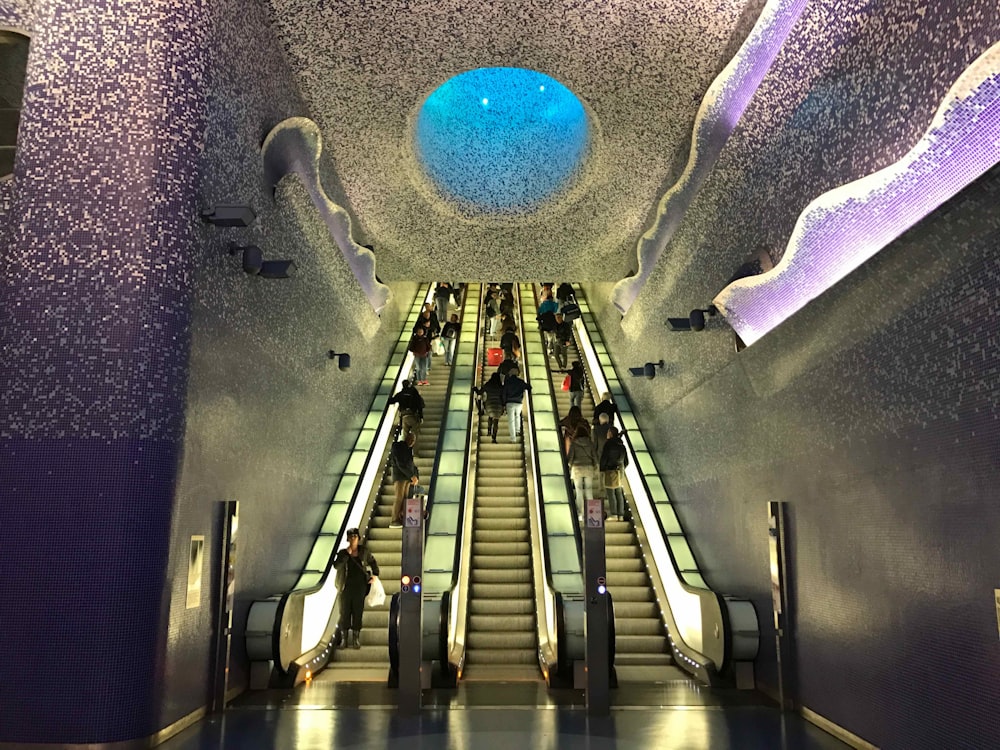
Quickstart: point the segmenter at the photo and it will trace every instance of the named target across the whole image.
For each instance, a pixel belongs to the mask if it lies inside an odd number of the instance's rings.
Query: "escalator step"
[[[470,600],[469,607],[470,615],[504,616],[530,614],[534,614],[534,602],[532,598],[516,599],[502,598],[494,599],[480,598]]]
[[[473,568],[471,575],[471,580],[474,587],[480,584],[526,583],[530,584],[532,580],[532,574],[530,569],[493,569]]]
[[[514,530],[487,530],[481,529],[477,523],[473,535],[473,543],[488,542],[516,543],[521,542],[528,543],[530,538],[527,530],[520,531]]]
[[[616,620],[619,618],[655,618],[659,621],[659,614],[655,602],[651,601],[647,602],[619,601],[616,593],[614,605]]]
[[[528,529],[528,518],[523,517],[501,518],[496,519],[490,518],[477,518],[475,521],[475,529],[478,531],[522,531],[527,533]]]
[[[494,542],[473,542],[472,551],[474,555],[522,555],[527,559],[531,552],[531,545],[527,542],[514,542],[510,543]]]
[[[533,633],[535,626],[535,617],[531,615],[509,616],[500,618],[486,615],[471,615],[469,621],[470,632],[491,631],[516,631]]]
[[[650,618],[626,618],[621,616],[616,607],[615,618],[615,626],[616,636],[656,636],[665,637],[665,631],[664,626],[658,619]]]
[[[505,491],[498,488],[485,488],[477,486],[477,493],[476,502],[477,510],[481,508],[500,507],[516,507],[522,516],[526,514],[525,505],[525,499],[523,495],[512,495],[509,490]]]
[[[473,555],[472,564],[472,570],[485,569],[497,569],[516,570],[525,568],[525,560],[519,556],[501,555]]]
[[[606,557],[606,569],[609,574],[613,571],[623,573],[628,572],[645,574],[645,569],[641,558],[631,557]]]
[[[651,602],[656,601],[651,586],[628,587],[624,586],[613,587],[609,585],[608,589],[613,595],[616,607],[619,602]]]
[[[535,647],[520,649],[470,649],[467,653],[466,665],[505,664],[527,664],[538,665],[537,651]]]
[[[659,653],[655,654],[647,653],[621,653],[616,645],[615,665],[619,667],[624,666],[666,666],[674,663],[670,653]]]
[[[526,512],[524,507],[518,507],[499,505],[485,506],[478,502],[477,503],[474,514],[477,523],[482,519],[526,519]]]
[[[520,598],[532,601],[533,593],[532,585],[525,583],[481,583],[470,586],[470,600],[493,600],[502,599],[506,600]]]
[[[641,552],[637,545],[619,545],[615,546],[606,546],[606,560],[617,559],[629,559],[633,558],[637,559],[641,559]]]
[[[607,584],[609,588],[618,587],[649,587],[649,580],[646,572],[622,572],[607,570]]]
[[[537,637],[533,628],[525,632],[486,631],[482,632],[470,631],[467,635],[467,646],[470,650],[533,649],[537,643]]]
[[[636,635],[616,635],[615,641],[616,653],[668,654],[668,649],[667,640],[665,636]]]

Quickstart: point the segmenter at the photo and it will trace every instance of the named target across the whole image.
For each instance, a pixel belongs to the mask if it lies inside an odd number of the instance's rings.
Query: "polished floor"
[[[794,714],[783,714],[758,693],[708,689],[684,678],[656,684],[623,684],[612,693],[610,716],[589,718],[582,690],[549,690],[540,682],[470,683],[453,690],[426,690],[420,716],[402,717],[396,711],[396,694],[379,683],[336,682],[319,675],[312,683],[293,690],[249,692],[232,703],[224,715],[207,718],[159,746],[167,750],[218,750],[366,748],[425,750],[555,750],[559,748],[689,750],[838,750],[848,746]]]

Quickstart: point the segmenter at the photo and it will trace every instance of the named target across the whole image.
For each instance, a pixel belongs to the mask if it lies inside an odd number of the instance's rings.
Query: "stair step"
[[[490,615],[471,615],[469,619],[469,626],[470,632],[488,631],[492,632],[501,631],[516,631],[534,633],[536,624],[534,615],[514,615],[503,617],[498,617]]]
[[[616,632],[615,642],[616,646],[616,653],[668,654],[669,650],[668,642],[665,635],[654,636],[650,635],[621,635]]]
[[[517,569],[499,569],[473,568],[471,574],[471,581],[474,586],[481,584],[528,583],[530,584],[532,580],[532,570],[523,568]]]
[[[534,615],[534,600],[530,598],[505,599],[501,598],[494,599],[484,598],[470,599],[469,606],[469,615],[507,616],[529,614]]]
[[[482,650],[501,650],[534,649],[537,644],[537,637],[533,628],[525,632],[489,631],[470,631],[467,635],[467,648],[471,651]]]
[[[489,530],[481,529],[476,522],[473,534],[473,540],[474,544],[500,542],[508,544],[513,543],[530,543],[530,537],[527,530]]]
[[[533,602],[533,590],[531,584],[523,583],[481,583],[471,585],[470,600],[474,601],[484,599],[507,599],[522,598]]]
[[[466,660],[466,666],[488,664],[532,664],[537,665],[538,661],[537,654],[537,649],[533,647],[525,649],[468,649]]]

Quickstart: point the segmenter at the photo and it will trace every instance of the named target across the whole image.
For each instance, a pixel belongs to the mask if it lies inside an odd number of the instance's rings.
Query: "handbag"
[[[561,390],[565,391],[569,391],[571,386],[572,378],[571,380],[571,375],[567,374],[564,379],[561,388]]]
[[[366,606],[373,607],[378,607],[383,605],[386,599],[385,591],[380,579],[377,576],[373,577],[370,589],[365,599]]]
[[[443,340],[439,337],[434,339],[431,346],[432,352],[435,355],[439,356],[443,356],[445,352],[445,345]]]

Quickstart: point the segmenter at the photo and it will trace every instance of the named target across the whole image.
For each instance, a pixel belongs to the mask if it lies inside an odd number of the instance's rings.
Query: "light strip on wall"
[[[1000,42],[985,52],[963,73],[942,102],[925,136],[901,159],[889,167],[825,193],[808,205],[799,217],[781,261],[767,273],[734,281],[715,297],[714,303],[747,345],[753,343],[853,271],[928,214],[1000,161]]]
[[[806,5],[806,0],[769,0],[739,51],[711,84],[698,110],[687,164],[680,178],[660,199],[653,225],[640,239],[637,249],[638,270],[635,274],[618,282],[612,291],[611,300],[623,315],[627,312],[644,286],[667,244],[675,232],[695,195],[710,173],[728,139]]]

